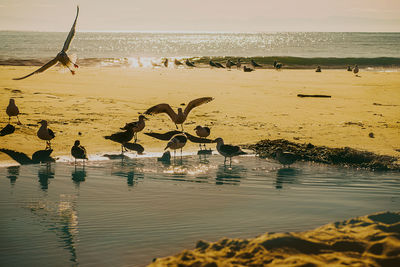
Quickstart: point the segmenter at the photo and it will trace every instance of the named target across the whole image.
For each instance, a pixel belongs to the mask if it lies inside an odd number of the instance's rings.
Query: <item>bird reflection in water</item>
[[[71,174],[72,178],[73,181],[77,188],[78,186],[79,188],[80,183],[85,181],[86,176],[87,176],[86,170],[84,168],[80,169],[76,169],[76,167],[72,172]]]
[[[10,183],[13,187],[14,186],[17,178],[18,178],[20,171],[20,166],[11,166],[7,168],[7,177],[10,181]]]
[[[134,161],[130,161],[126,162],[121,162],[113,165],[111,174],[116,176],[126,178],[127,180],[127,186],[132,187],[138,183],[138,180],[143,179],[144,175],[137,170],[144,167],[143,166],[143,165]]]
[[[238,165],[234,165],[236,166],[229,167],[224,164],[225,165],[219,165],[218,168],[216,175],[216,185],[230,184],[231,185],[239,185],[240,183],[241,178],[246,175],[247,170],[244,166]]]
[[[53,179],[55,174],[55,171],[51,169],[51,167],[50,163],[46,163],[46,166],[44,167],[41,166],[39,169],[38,173],[39,183],[42,190],[47,191],[49,182],[49,179]]]
[[[283,188],[283,184],[292,184],[296,183],[296,178],[299,174],[299,170],[292,168],[280,168],[279,170],[278,168],[277,174],[275,188],[277,189],[281,189]]]

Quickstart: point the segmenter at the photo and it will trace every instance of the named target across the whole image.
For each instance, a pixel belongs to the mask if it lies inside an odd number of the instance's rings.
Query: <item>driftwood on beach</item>
[[[311,95],[307,94],[298,94],[297,97],[302,97],[300,98],[307,97],[322,98],[331,98],[331,96],[329,95],[311,94],[313,95],[309,94]]]
[[[254,150],[261,158],[276,158],[276,149],[281,148],[285,151],[294,153],[300,160],[310,161],[328,164],[333,164],[367,169],[376,170],[391,170],[400,171],[400,165],[395,163],[398,159],[396,157],[381,155],[366,151],[362,151],[347,147],[341,148],[331,148],[324,146],[316,146],[310,143],[306,144],[301,144],[282,139],[272,140],[263,140],[253,145],[249,145],[248,148]]]

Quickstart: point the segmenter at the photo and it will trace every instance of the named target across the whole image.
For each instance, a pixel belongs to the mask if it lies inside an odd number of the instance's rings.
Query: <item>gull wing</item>
[[[241,152],[241,150],[239,146],[225,145],[221,145],[220,150],[228,154],[235,154]]]
[[[201,105],[209,102],[213,100],[215,98],[209,97],[202,97],[204,98],[200,98],[190,101],[189,103],[185,109],[184,112],[185,116],[188,116],[189,112],[194,108]]]
[[[79,6],[77,6],[77,12],[76,17],[69,33],[63,47],[62,51],[66,52],[69,48],[71,42],[75,34],[75,28],[79,12]]]
[[[177,115],[170,106],[171,105],[167,104],[163,103],[164,104],[159,104],[152,107],[147,110],[144,114],[151,115],[155,114],[164,113],[168,114],[171,119],[175,122]]]
[[[13,80],[21,80],[31,76],[31,75],[43,72],[49,68],[55,65],[58,61],[57,57],[53,59],[47,63],[37,70],[25,76],[18,78],[13,78]]]

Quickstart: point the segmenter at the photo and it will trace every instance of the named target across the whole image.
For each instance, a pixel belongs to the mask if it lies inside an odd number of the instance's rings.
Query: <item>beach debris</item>
[[[305,144],[296,143],[283,139],[270,140],[266,139],[259,142],[253,145],[249,145],[245,147],[251,149],[256,152],[257,155],[262,158],[276,158],[276,151],[279,147],[288,152],[294,153],[298,160],[311,161],[321,163],[339,165],[349,167],[361,168],[375,170],[389,170],[400,171],[400,165],[395,162],[399,159],[395,157],[384,155],[379,155],[371,152],[358,150],[347,147],[341,148],[331,148],[324,146],[316,146],[310,143],[303,143]]]
[[[46,149],[51,149],[51,140],[55,138],[55,134],[54,133],[51,129],[46,126],[48,126],[48,122],[46,120],[43,120],[38,123],[42,125],[41,126],[37,132],[37,136],[42,140],[45,140],[46,142]]]
[[[203,98],[198,98],[191,101],[188,104],[184,111],[182,113],[182,108],[178,108],[178,113],[177,113],[173,110],[169,104],[162,103],[154,106],[148,109],[144,114],[149,115],[157,114],[162,113],[166,113],[176,125],[176,129],[179,129],[178,128],[177,124],[181,124],[182,131],[183,129],[183,124],[186,120],[189,114],[192,109],[201,105],[209,102],[213,100],[215,98],[209,97],[201,97]]]
[[[316,72],[321,72],[321,67],[319,66],[318,65],[315,71]]]
[[[15,78],[12,80],[21,80],[31,76],[32,75],[37,74],[43,72],[51,67],[55,65],[59,62],[64,66],[69,69],[72,75],[76,73],[75,72],[72,68],[71,70],[72,67],[77,68],[79,67],[76,63],[72,61],[66,52],[68,51],[71,42],[75,34],[75,28],[79,12],[79,6],[77,6],[77,11],[75,19],[73,24],[69,33],[62,49],[57,55],[55,58],[48,62],[40,68],[33,72],[25,76],[19,78]]]
[[[375,133],[371,132],[367,135],[371,138],[374,138],[374,134]]]
[[[301,97],[302,98],[307,97],[322,98],[331,98],[331,95],[327,95],[315,94],[297,94],[297,97]]]
[[[227,156],[230,160],[230,165],[229,163],[230,167],[232,162],[232,157],[242,155],[247,154],[246,152],[242,151],[240,147],[238,146],[229,145],[225,145],[223,140],[222,138],[218,138],[214,140],[217,143],[216,148],[220,155],[224,156],[224,165],[226,165],[226,160]]]
[[[15,132],[15,127],[12,125],[11,124],[7,124],[4,128],[0,130],[0,136],[3,136],[11,134]]]
[[[71,149],[71,155],[74,157],[75,161],[75,166],[76,164],[76,160],[78,159],[82,159],[83,164],[85,164],[85,160],[88,160],[86,148],[81,145],[79,140],[76,140],[74,143],[74,144]]]

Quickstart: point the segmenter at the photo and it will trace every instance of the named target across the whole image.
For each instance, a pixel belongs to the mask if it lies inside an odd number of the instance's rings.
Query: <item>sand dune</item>
[[[223,239],[214,243],[208,243],[204,241],[198,241],[194,250],[185,250],[175,256],[155,260],[149,266],[153,267],[162,266],[205,266],[209,267],[216,266],[343,266],[400,266],[400,212],[384,212],[340,222],[332,223],[310,231],[294,233],[267,233],[253,239],[244,240],[238,239]]]
[[[208,96],[215,97],[214,101],[193,110],[185,123],[185,130],[194,133],[195,125],[205,125],[211,128],[210,138],[223,137],[227,143],[242,144],[254,143],[265,138],[272,139],[283,138],[301,143],[310,142],[316,145],[324,145],[332,147],[350,147],[400,157],[400,129],[400,72],[373,72],[361,70],[361,79],[343,70],[331,70],[321,73],[308,70],[285,70],[280,72],[272,70],[258,70],[252,73],[245,73],[241,71],[217,71],[209,69],[157,69],[101,68],[89,67],[81,68],[76,75],[65,75],[56,67],[28,80],[16,81],[11,79],[35,69],[35,67],[17,66],[0,66],[0,113],[0,128],[4,127],[8,121],[5,111],[9,98],[14,97],[21,113],[20,118],[23,125],[16,125],[15,133],[0,138],[1,148],[10,149],[30,154],[44,147],[44,143],[36,137],[39,120],[46,119],[56,136],[52,143],[54,150],[53,156],[68,155],[74,141],[79,138],[90,154],[108,151],[119,151],[118,144],[104,140],[102,136],[113,133],[128,122],[137,120],[139,113],[156,104],[166,102],[175,104],[174,109],[194,98]],[[164,132],[175,130],[175,126],[165,114],[150,117],[143,132]],[[166,144],[139,133],[139,143],[148,151],[160,151]],[[296,97],[300,94],[325,94],[333,97],[326,99]],[[195,151],[198,145],[189,143],[184,149]],[[6,155],[0,152],[0,161],[9,160]],[[373,132],[373,138],[368,135]]]

